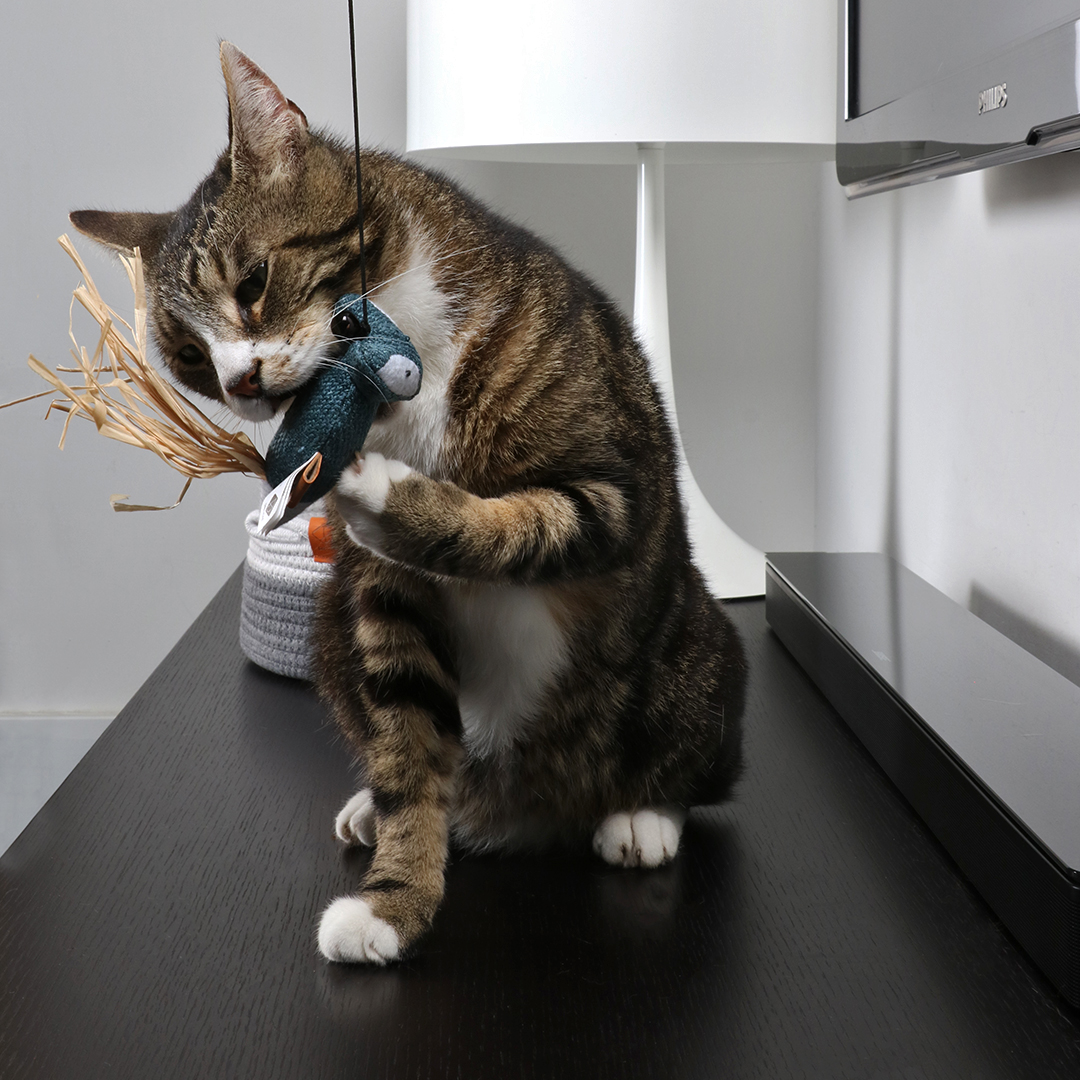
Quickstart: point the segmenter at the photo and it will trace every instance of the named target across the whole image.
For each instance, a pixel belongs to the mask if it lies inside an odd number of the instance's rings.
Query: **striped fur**
[[[625,318],[604,294],[539,239],[494,215],[445,179],[386,153],[363,152],[366,242],[372,295],[414,340],[426,364],[419,397],[383,408],[364,451],[331,498],[337,571],[321,602],[317,633],[318,686],[363,768],[368,793],[349,803],[337,825],[343,840],[376,840],[358,901],[335,903],[324,919],[319,945],[330,958],[385,962],[413,943],[429,925],[442,897],[448,844],[504,849],[558,840],[589,841],[609,860],[650,865],[671,857],[686,807],[727,797],[739,773],[745,665],[735,630],[693,564],[677,488],[673,436],[644,356]],[[75,213],[76,226],[114,247],[143,246],[152,301],[152,326],[166,362],[184,384],[247,415],[269,415],[327,359],[331,305],[341,293],[359,288],[352,154],[328,136],[310,132],[302,114],[253,63],[226,44],[221,50],[230,98],[230,147],[187,205],[171,215]],[[654,853],[627,850],[647,833],[655,836]]]

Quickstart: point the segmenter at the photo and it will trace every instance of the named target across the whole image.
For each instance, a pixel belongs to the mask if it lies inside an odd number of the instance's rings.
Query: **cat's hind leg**
[[[594,851],[606,862],[614,866],[653,868],[669,862],[677,853],[686,811],[676,807],[640,809],[633,812],[618,812],[607,817],[596,831],[593,840]]]

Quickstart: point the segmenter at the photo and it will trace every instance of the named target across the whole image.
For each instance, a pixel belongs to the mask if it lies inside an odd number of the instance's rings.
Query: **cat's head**
[[[244,419],[265,420],[317,370],[336,345],[329,326],[334,301],[345,292],[358,291],[359,268],[355,182],[349,154],[331,140],[310,131],[305,116],[250,59],[226,41],[220,48],[229,106],[229,146],[186,204],[170,213],[77,211],[69,215],[74,227],[112,249],[127,251],[138,245],[144,258],[151,327],[166,364],[186,387],[223,402]]]

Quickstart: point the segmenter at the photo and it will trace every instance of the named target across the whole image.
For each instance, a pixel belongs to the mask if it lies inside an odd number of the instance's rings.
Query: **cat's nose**
[[[260,381],[260,362],[256,361],[252,368],[226,387],[227,391],[230,395],[248,397],[259,397],[264,396]]]

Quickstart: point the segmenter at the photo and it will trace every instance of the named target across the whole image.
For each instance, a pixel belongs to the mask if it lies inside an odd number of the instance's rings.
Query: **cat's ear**
[[[169,213],[119,212],[91,210],[78,210],[69,214],[70,223],[81,233],[110,248],[127,254],[135,247],[139,247],[144,259],[153,259],[159,251],[167,235],[174,214]]]
[[[305,115],[293,102],[285,97],[271,79],[249,58],[229,42],[223,41],[220,46],[220,57],[228,95],[230,153],[234,170],[242,172],[248,169],[262,173],[271,173],[280,169],[291,170],[300,161],[307,136],[308,126]]]

